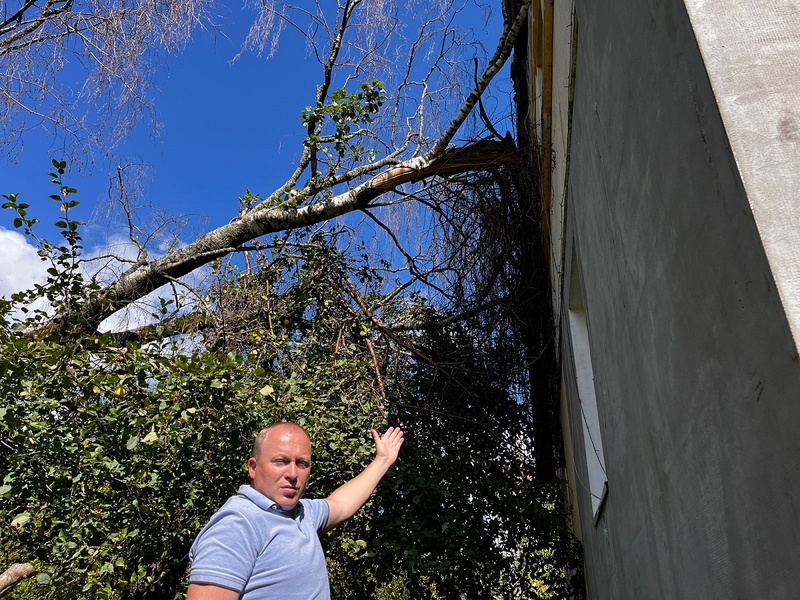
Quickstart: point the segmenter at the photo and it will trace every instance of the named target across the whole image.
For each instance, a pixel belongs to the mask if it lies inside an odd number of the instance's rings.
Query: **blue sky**
[[[233,65],[230,61],[239,51],[249,20],[247,13],[233,11],[225,28],[227,36],[199,30],[194,41],[181,54],[169,57],[156,74],[156,105],[161,131],[157,136],[145,122],[115,152],[131,161],[144,161],[152,165],[153,179],[147,195],[149,202],[181,214],[192,214],[214,226],[227,221],[235,215],[238,197],[247,189],[269,192],[285,180],[293,164],[303,133],[298,115],[307,104],[313,103],[314,87],[319,77],[319,65],[308,59],[304,48],[295,35],[284,35],[279,53],[271,59],[245,54]],[[14,163],[0,165],[0,194],[17,193],[37,210],[51,208],[45,199],[54,191],[47,176],[51,158],[62,158],[57,148],[53,151],[50,132],[35,130],[25,135],[25,149]],[[66,181],[78,190],[82,204],[77,217],[88,221],[96,204],[104,201],[111,164],[100,161],[79,173],[72,169]],[[2,212],[0,216],[0,226],[11,227],[13,215]],[[41,216],[44,225],[47,214]]]
[[[152,175],[145,180],[144,201],[174,214],[189,217],[186,239],[226,223],[237,214],[238,198],[247,190],[266,195],[284,182],[295,166],[304,135],[299,116],[304,107],[312,103],[321,72],[320,64],[308,57],[304,41],[289,29],[284,32],[277,54],[269,59],[246,52],[234,65],[230,60],[238,53],[252,19],[250,12],[222,7],[223,32],[198,31],[193,42],[180,54],[167,57],[155,76],[157,117],[163,132],[155,137],[146,125],[139,127],[115,152],[130,161],[149,163]],[[0,161],[0,194],[19,193],[19,200],[31,204],[30,215],[41,219],[40,233],[51,237],[55,231],[49,225],[59,218],[57,204],[47,199],[55,190],[47,177],[51,158],[62,158],[58,152],[52,153],[53,140],[47,132],[36,130],[26,133],[24,151],[12,162]],[[78,190],[81,203],[73,217],[88,224],[83,232],[87,248],[101,245],[115,234],[124,234],[101,208],[110,206],[106,196],[114,164],[99,160],[79,173],[73,168],[64,181]],[[22,244],[21,238],[12,236],[14,213],[0,210],[0,242],[7,250],[0,254],[0,295],[6,295],[14,286],[37,277],[33,248]],[[491,54],[501,25],[498,9],[488,34],[484,12],[473,9],[467,16],[475,21],[477,36],[484,40]]]
[[[168,56],[156,73],[156,110],[161,132],[155,135],[148,123],[142,123],[114,153],[124,160],[149,164],[143,187],[143,201],[166,210],[168,214],[188,217],[185,240],[229,221],[237,213],[239,197],[248,189],[267,194],[283,183],[291,171],[302,143],[301,110],[313,101],[320,66],[309,58],[297,35],[283,35],[279,52],[270,59],[245,52],[233,65],[230,60],[238,53],[253,17],[243,10],[224,11],[224,32],[197,31],[193,42],[180,54]],[[0,163],[0,194],[18,193],[20,202],[30,203],[29,216],[39,218],[38,234],[51,239],[58,239],[52,224],[60,218],[58,204],[47,198],[58,190],[50,183],[51,159],[63,158],[50,132],[40,128],[25,133],[23,151],[10,163],[5,155]],[[72,167],[65,177],[65,184],[78,189],[79,206],[71,216],[86,223],[83,232],[86,250],[100,247],[125,234],[116,217],[108,221],[108,181],[117,161],[100,159],[79,171]],[[14,212],[0,210],[0,242],[5,251],[0,254],[0,297],[43,278],[46,265],[39,261],[34,248],[13,231]]]

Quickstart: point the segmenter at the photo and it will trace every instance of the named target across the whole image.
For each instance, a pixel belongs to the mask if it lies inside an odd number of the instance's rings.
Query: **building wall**
[[[794,0],[686,0],[686,5],[748,196],[759,231],[796,344],[800,341],[800,67],[800,5]]]
[[[800,576],[800,362],[783,305],[687,11],[679,0],[575,0],[578,28],[566,219],[567,267],[574,247],[583,290],[609,490],[595,523],[585,494],[577,487],[590,599],[796,599]],[[578,480],[587,475],[580,455],[579,397],[571,378],[568,320],[562,318],[565,384]]]
[[[550,245],[548,252],[551,259],[551,282],[556,318],[560,318],[561,294],[564,272],[563,264],[564,246],[564,222],[567,192],[569,129],[569,120],[572,67],[572,46],[574,33],[572,0],[554,2],[553,11],[552,85],[552,129],[550,142],[552,146],[551,177],[551,197],[549,221]]]

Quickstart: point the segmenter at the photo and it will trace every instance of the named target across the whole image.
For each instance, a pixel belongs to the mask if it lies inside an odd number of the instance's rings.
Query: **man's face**
[[[296,425],[282,424],[270,429],[261,446],[259,458],[251,457],[248,462],[249,474],[254,488],[288,511],[295,507],[305,490],[310,473],[311,457],[311,447],[309,438],[303,429]]]

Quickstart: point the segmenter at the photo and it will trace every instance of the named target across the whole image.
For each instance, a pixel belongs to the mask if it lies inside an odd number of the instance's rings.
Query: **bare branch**
[[[126,0],[110,3],[100,0],[25,0],[15,12],[0,23],[0,131],[7,149],[19,143],[20,135],[33,126],[46,122],[54,124],[56,135],[67,146],[82,150],[73,157],[73,163],[103,141],[110,148],[131,130],[143,116],[152,115],[151,76],[157,52],[173,52],[183,47],[197,26],[210,25],[215,0],[178,0],[166,3]],[[72,83],[62,79],[60,73],[68,64],[83,71],[85,85],[77,92],[72,89]]]
[[[444,329],[456,323],[468,320],[493,308],[495,308],[507,302],[508,298],[500,298],[487,303],[476,306],[466,311],[440,319],[432,320],[428,319],[424,320],[406,321],[393,323],[387,326],[394,332],[425,330]]]
[[[518,13],[515,17],[513,22],[506,22],[504,31],[495,53],[483,73],[475,88],[467,98],[456,116],[445,131],[428,151],[425,156],[429,160],[443,152],[461,127],[496,74],[500,71],[512,52],[517,35],[527,20],[527,15],[529,8],[529,2],[523,2]]]

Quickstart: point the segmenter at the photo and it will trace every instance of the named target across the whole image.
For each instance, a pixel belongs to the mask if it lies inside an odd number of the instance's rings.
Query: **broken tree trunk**
[[[160,258],[134,266],[109,285],[88,299],[81,309],[83,328],[94,329],[106,318],[162,286],[190,273],[198,268],[239,249],[246,243],[267,234],[314,225],[354,211],[367,208],[373,200],[405,183],[413,182],[436,176],[445,176],[492,168],[502,165],[516,165],[519,159],[513,139],[507,138],[502,140],[482,140],[461,148],[448,149],[433,160],[420,157],[406,161],[383,172],[347,191],[331,198],[297,207],[284,203],[277,206],[256,209],[200,237],[195,241]],[[57,332],[71,315],[65,315],[55,319],[36,333],[41,337]]]

